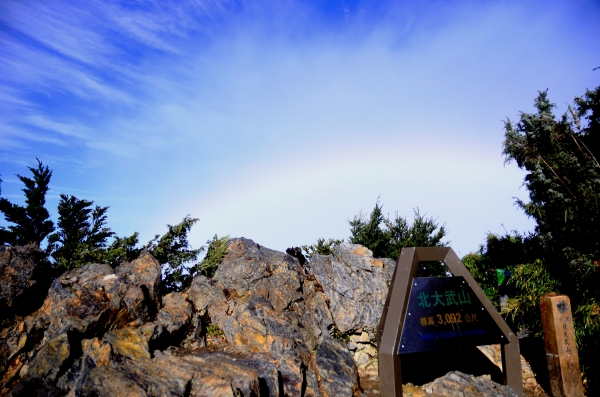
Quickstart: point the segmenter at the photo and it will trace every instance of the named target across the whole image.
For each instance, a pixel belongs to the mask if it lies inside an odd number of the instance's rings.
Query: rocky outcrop
[[[313,257],[301,264],[297,257],[260,246],[250,239],[230,239],[227,252],[213,278],[197,276],[185,290],[160,296],[161,271],[158,263],[147,251],[136,260],[113,269],[108,265],[90,264],[68,272],[54,280],[41,307],[25,316],[16,316],[4,325],[0,335],[0,395],[97,396],[286,396],[351,397],[378,395],[378,385],[375,334],[395,264],[391,259],[373,259],[371,251],[359,245],[343,244],[336,246],[332,255]],[[414,393],[443,393],[460,383],[465,390],[495,390],[495,383],[455,372],[424,387],[414,387]]]
[[[510,387],[497,384],[491,380],[489,376],[482,376],[476,377],[456,371],[453,371],[422,387],[427,393],[442,397],[476,397],[483,396],[506,397],[519,397]]]
[[[1,349],[0,363],[5,369],[0,385],[2,389],[26,390],[30,393],[46,390],[42,393],[49,393],[58,377],[70,371],[70,366],[81,353],[83,339],[103,337],[108,330],[119,329],[131,324],[142,323],[152,319],[157,311],[161,276],[160,264],[147,252],[131,263],[125,263],[113,270],[110,266],[101,264],[90,264],[65,273],[53,282],[42,306],[29,316],[17,319],[8,327],[2,331],[7,349]]]
[[[384,258],[378,259],[373,257],[372,252],[363,246],[344,243],[334,248],[334,254],[326,256],[314,255],[311,261],[310,268],[317,281],[322,287],[325,294],[329,300],[329,306],[337,328],[342,333],[355,332],[365,330],[371,339],[375,339],[375,330],[378,325],[388,291],[388,284],[392,277],[395,266],[395,260]]]
[[[44,254],[37,246],[31,245],[23,247],[0,246],[0,321],[4,321],[16,315],[30,312],[38,308],[46,295],[51,278],[51,270],[48,264],[43,260]]]

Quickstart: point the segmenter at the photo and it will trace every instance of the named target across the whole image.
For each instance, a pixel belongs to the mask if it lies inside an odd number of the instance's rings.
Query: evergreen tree
[[[420,213],[419,209],[414,210],[414,221],[412,225],[407,221],[406,217],[400,217],[397,212],[393,219],[383,216],[382,208],[378,199],[373,210],[368,217],[361,213],[349,221],[351,234],[349,242],[355,244],[361,244],[373,251],[373,256],[391,258],[397,260],[402,248],[407,247],[447,246],[447,243],[442,241],[446,234],[445,225],[439,225],[433,217],[428,218]],[[438,263],[425,263],[423,268],[419,269],[419,276],[425,277],[430,276],[441,276],[446,273],[446,269]]]
[[[212,240],[207,240],[207,252],[204,258],[201,262],[190,269],[189,274],[192,277],[198,274],[208,277],[213,277],[218,267],[221,263],[226,253],[229,236],[225,236],[220,238],[215,234]]]
[[[114,239],[110,246],[106,250],[100,263],[106,263],[115,268],[123,262],[130,262],[138,258],[142,250],[142,248],[137,247],[139,240],[139,232],[134,232],[131,236],[122,238],[114,235]]]
[[[158,261],[161,264],[163,272],[163,282],[162,286],[165,291],[180,290],[186,282],[190,280],[190,268],[196,268],[200,264],[185,265],[197,260],[198,256],[204,251],[204,246],[197,249],[192,249],[188,241],[188,234],[192,226],[199,220],[196,218],[192,218],[188,215],[177,225],[167,225],[168,231],[163,236],[157,235],[147,245],[148,250]]]
[[[6,221],[13,224],[8,226],[8,228],[0,227],[0,244],[18,245],[35,244],[39,246],[46,236],[54,230],[54,225],[50,218],[49,212],[45,207],[45,196],[49,189],[48,186],[53,172],[38,159],[35,159],[39,162],[37,168],[28,167],[32,174],[32,178],[19,175],[16,176],[23,182],[25,186],[22,190],[25,195],[25,206],[21,206],[10,202],[5,198],[0,198],[0,210],[4,215]]]
[[[62,194],[58,207],[59,218],[58,222],[59,230],[49,236],[49,251],[56,264],[60,268],[67,270],[81,266],[87,263],[98,262],[104,262],[108,238],[115,234],[106,225],[108,207],[92,206],[94,202],[74,197],[76,196]]]
[[[600,353],[600,291],[597,286],[600,282],[600,165],[598,161],[600,153],[600,87],[575,99],[573,106],[569,106],[568,112],[557,118],[552,111],[555,105],[550,102],[546,91],[540,92],[535,101],[537,112],[533,114],[521,113],[519,122],[514,124],[507,120],[505,126],[504,152],[507,162],[514,161],[526,172],[524,184],[529,192],[529,202],[517,200],[517,205],[536,222],[535,233],[523,236],[516,233],[500,236],[490,235],[479,253],[467,256],[463,260],[487,292],[496,292],[495,269],[508,268],[513,274],[507,285],[512,289],[504,314],[515,328],[529,331],[538,336],[542,335],[541,321],[539,311],[539,298],[550,291],[568,295],[571,301],[580,359],[590,395],[596,395],[600,386],[600,369],[595,364]]]
[[[338,245],[343,243],[343,239],[334,239],[330,238],[328,239],[322,238],[318,238],[316,243],[311,245],[302,245],[302,251],[309,257],[315,254],[322,255],[329,255],[333,254],[334,246]]]

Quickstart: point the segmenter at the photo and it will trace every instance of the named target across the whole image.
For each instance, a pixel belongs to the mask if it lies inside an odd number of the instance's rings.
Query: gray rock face
[[[0,246],[0,320],[9,318],[18,310],[23,315],[27,314],[36,309],[37,303],[41,304],[47,292],[51,278],[50,269],[43,259],[43,252],[36,246],[29,245],[24,247],[18,247]]]
[[[114,270],[107,265],[90,264],[66,273],[54,281],[42,306],[28,317],[14,317],[0,328],[0,395],[65,396],[180,396],[359,397],[372,394],[378,386],[376,349],[373,332],[379,320],[395,264],[391,259],[374,259],[370,251],[358,245],[342,244],[329,256],[314,255],[309,263],[301,265],[295,257],[262,247],[250,239],[230,239],[227,253],[214,278],[197,276],[186,290],[160,296],[161,266],[147,252],[135,261],[123,264]],[[453,390],[481,392],[467,395],[513,397],[491,381],[454,372],[426,386],[439,395],[455,396]],[[24,288],[14,290],[27,291],[27,282],[23,281]],[[422,396],[426,390],[415,388]]]
[[[17,389],[36,383],[40,384],[36,390],[42,390],[45,386],[39,382],[45,380],[55,381],[54,377],[38,376],[32,381],[26,376],[19,377],[19,371],[23,372],[32,365],[44,373],[40,368],[55,363],[56,367],[49,372],[56,370],[64,371],[69,368],[62,368],[62,364],[69,359],[73,350],[80,351],[82,346],[71,346],[71,339],[77,344],[84,337],[102,336],[108,330],[121,328],[131,322],[142,323],[152,319],[157,310],[161,277],[160,266],[152,256],[146,253],[131,263],[125,263],[114,270],[109,266],[102,264],[90,264],[65,273],[53,282],[42,306],[30,316],[23,319],[18,318],[8,327],[0,331],[0,335],[7,335],[0,344],[0,365],[6,369],[0,379],[0,389],[15,383]],[[67,354],[60,361],[45,359],[41,362],[37,357],[53,357],[49,351],[55,351]],[[56,341],[64,341],[60,349],[53,347]],[[68,333],[72,338],[66,338]]]
[[[349,396],[354,394],[359,390],[358,385],[358,375],[356,366],[346,347],[340,342],[334,339],[328,338],[324,338],[322,342],[317,349],[316,362],[317,371],[321,377],[324,391],[328,397],[339,396],[345,395]]]
[[[310,267],[315,277],[329,300],[329,307],[335,323],[340,332],[345,333],[352,331],[367,331],[371,339],[375,339],[374,330],[378,325],[388,291],[388,284],[392,277],[395,266],[395,261],[386,258],[378,259],[372,257],[372,252],[363,246],[344,243],[334,248],[334,254],[326,256],[312,255]]]
[[[487,375],[476,377],[456,371],[452,371],[444,376],[437,379],[433,382],[422,387],[426,392],[444,397],[519,397],[510,387],[504,385],[500,385],[494,382]]]
[[[192,306],[184,297],[181,293],[173,292],[163,297],[162,304],[162,308],[159,312],[157,318],[157,322],[167,331],[171,334],[175,333],[190,321],[192,313]]]
[[[131,263],[125,263],[114,270],[107,264],[89,264],[65,273],[52,283],[48,296],[40,309],[32,315],[32,327],[45,329],[44,337],[48,340],[61,333],[69,331],[76,331],[82,334],[101,334],[105,330],[122,327],[130,321],[149,321],[157,309],[159,296],[157,292],[160,287],[161,277],[160,265],[150,254],[146,253]]]
[[[301,275],[303,271],[297,259],[287,254],[262,247],[248,239],[241,238],[230,240],[227,254],[217,270],[213,279],[222,284],[230,291],[238,295],[242,295],[252,292],[264,296],[272,304],[274,309],[279,312],[287,308],[292,302],[301,298]]]

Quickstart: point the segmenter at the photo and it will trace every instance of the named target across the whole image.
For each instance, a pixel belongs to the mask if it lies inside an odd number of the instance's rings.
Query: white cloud
[[[305,3],[253,3],[237,7],[229,2],[149,2],[141,4],[96,1],[83,4],[33,3],[15,6],[9,25],[31,39],[4,31],[0,37],[0,105],[6,108],[0,114],[0,141],[20,151],[10,161],[38,156],[70,177],[72,188],[96,193],[90,196],[116,200],[110,215],[122,235],[136,229],[150,237],[189,213],[200,217],[198,243],[215,233],[242,235],[279,249],[288,244],[310,243],[318,237],[347,237],[346,219],[361,210],[370,211],[379,193],[388,211],[409,215],[415,206],[449,224],[450,238],[462,251],[475,249],[487,230],[525,228],[531,225],[512,204],[512,196],[518,195],[522,174],[513,167],[501,168],[502,120],[529,107],[537,90],[550,86],[552,97],[569,100],[572,94],[580,94],[594,76],[581,77],[577,63],[589,62],[599,45],[598,26],[577,31],[561,12],[546,8],[541,11],[521,3],[483,4],[467,2],[438,8],[435,16],[416,6],[400,6],[385,15],[349,14],[332,22]],[[569,35],[580,39],[587,32],[587,46],[567,42]],[[442,185],[444,193],[431,188]]]

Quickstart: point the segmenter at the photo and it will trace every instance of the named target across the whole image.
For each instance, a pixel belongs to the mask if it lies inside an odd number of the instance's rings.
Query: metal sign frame
[[[381,397],[402,397],[401,355],[397,354],[407,308],[412,281],[416,276],[418,268],[420,262],[442,261],[447,267],[453,276],[462,276],[476,295],[499,328],[507,342],[501,345],[502,363],[505,384],[509,386],[520,396],[524,395],[523,389],[519,345],[519,341],[484,293],[455,253],[450,247],[412,247],[402,249],[394,272],[384,308],[380,321],[377,334],[379,365],[380,389]]]

